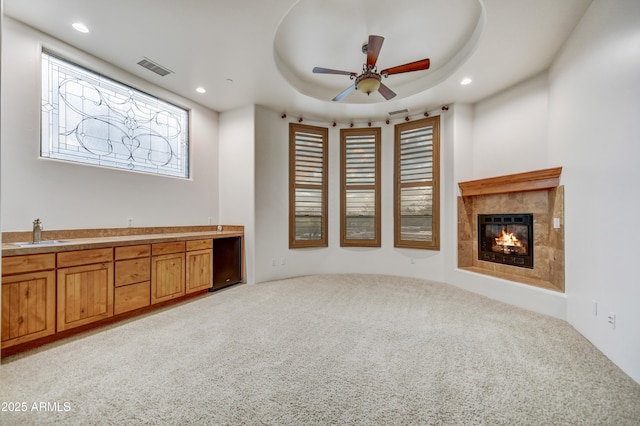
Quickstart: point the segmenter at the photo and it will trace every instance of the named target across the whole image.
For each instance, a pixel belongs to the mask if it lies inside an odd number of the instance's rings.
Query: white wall
[[[288,253],[288,166],[282,166],[282,158],[288,158],[288,135],[288,121],[280,119],[280,114],[263,107],[256,106],[256,133],[255,196],[256,218],[255,227],[256,261],[255,265],[256,277],[256,282],[260,282],[315,272],[310,266],[294,259]],[[283,187],[282,182],[287,183]]]
[[[445,140],[445,164],[452,168],[445,171],[445,207],[447,215],[454,214],[455,198],[459,193],[456,182],[563,165],[561,182],[565,187],[565,239],[566,293],[562,294],[457,270],[455,250],[447,250],[446,282],[513,304],[566,319],[636,381],[640,383],[640,288],[637,277],[635,253],[640,234],[636,225],[638,208],[636,193],[640,175],[637,163],[640,156],[640,121],[637,117],[640,106],[640,2],[633,0],[595,0],[548,73],[539,75],[474,105],[456,105],[451,109],[450,138]],[[452,244],[457,240],[455,225],[451,223],[445,234]],[[616,314],[616,329],[609,328],[606,316],[610,311]],[[593,300],[598,302],[599,314],[593,316]],[[605,228],[599,228],[602,219],[609,219]],[[627,236],[613,242],[616,235]]]
[[[375,123],[382,127],[382,248],[344,248],[339,245],[339,135],[341,124],[334,128],[328,123],[303,121],[305,124],[329,127],[329,248],[288,249],[288,131],[291,118],[281,119],[280,114],[262,107],[256,107],[256,282],[314,273],[373,273],[416,277],[445,282],[515,305],[564,319],[566,315],[566,298],[564,294],[457,269],[457,210],[458,182],[477,178],[474,172],[475,152],[486,144],[496,146],[492,134],[499,138],[503,130],[518,140],[522,138],[536,142],[533,148],[524,143],[520,143],[522,150],[534,151],[537,144],[542,144],[545,159],[547,110],[546,105],[546,76],[539,76],[513,88],[513,93],[502,93],[498,95],[507,105],[490,99],[474,107],[467,105],[455,105],[441,116],[441,248],[439,252],[393,248],[393,124]],[[549,167],[544,163],[530,161],[520,165],[526,169],[509,169],[512,165],[503,163],[502,154],[491,161],[492,176]],[[499,119],[497,109],[506,114],[506,123],[493,126],[485,125],[484,117],[495,124]],[[541,130],[536,129],[536,136],[532,137],[527,133],[534,123],[544,123]],[[479,117],[478,124],[483,131],[476,130],[474,117]]]
[[[640,137],[640,3],[636,0],[595,0],[575,30],[550,72],[550,97],[549,156],[551,163],[564,165],[562,180],[565,186],[566,252],[566,271],[568,303],[568,321],[636,381],[640,383],[640,285],[637,254],[640,230],[638,226],[640,169]],[[606,317],[609,312],[616,313],[616,329],[609,328]],[[598,316],[592,315],[592,303],[598,301]]]
[[[450,117],[447,137],[443,140],[445,168],[445,189],[443,196],[445,215],[451,219],[444,229],[444,237],[448,242],[447,257],[446,282],[491,298],[562,319],[566,319],[566,296],[560,293],[527,285],[457,269],[457,198],[460,194],[458,183],[470,180],[528,171],[550,167],[546,161],[547,119],[548,115],[546,99],[546,77],[537,76],[474,105],[454,105],[449,111]],[[525,151],[527,157],[517,161],[508,161],[512,155],[516,157]],[[530,134],[535,128],[535,136]],[[536,153],[539,148],[543,154]]]
[[[34,218],[41,218],[46,229],[67,229],[128,226],[127,218],[133,218],[133,226],[207,225],[210,217],[214,224],[218,222],[218,178],[217,169],[218,143],[218,115],[214,112],[129,74],[102,61],[4,16],[3,34],[1,160],[2,188],[1,210],[3,231],[30,231]],[[42,45],[80,64],[156,96],[190,109],[191,180],[177,179],[42,159],[39,158],[40,130],[40,54]]]
[[[255,142],[256,138],[255,123],[255,106],[250,106],[220,114],[219,151],[219,161],[217,165],[220,183],[219,200],[219,217],[221,223],[232,225],[243,225],[245,232],[245,283],[255,283],[255,218],[256,214],[255,195]],[[216,168],[215,163],[209,167]]]
[[[256,125],[256,276],[257,282],[306,274],[323,273],[340,273],[344,272],[389,274],[425,278],[444,281],[444,256],[442,251],[438,252],[421,250],[399,249],[393,247],[393,124],[374,123],[382,128],[382,207],[382,248],[340,248],[339,219],[339,160],[340,128],[343,124],[332,128],[331,124],[306,121],[302,124],[329,127],[329,246],[325,248],[298,249],[292,250],[288,248],[288,126],[295,118],[282,119],[279,113],[258,106]],[[442,217],[444,223],[450,219]]]
[[[0,70],[3,66],[3,47],[2,49],[4,38],[4,27],[3,0],[0,0]],[[2,102],[0,102],[0,130],[3,126],[2,113]],[[2,293],[0,290],[0,318],[2,318]],[[0,201],[2,198],[2,177],[0,172]],[[2,228],[2,220],[1,207],[0,210],[0,231]],[[2,145],[2,136],[0,131],[0,149]],[[0,262],[0,277],[2,270],[2,262]],[[2,93],[2,90],[0,86],[0,93]],[[0,76],[2,75],[2,71],[0,71]],[[0,202],[0,208],[1,206],[1,200]]]
[[[473,179],[496,176],[548,168],[547,147],[548,95],[547,72],[539,75],[474,105],[473,112]]]

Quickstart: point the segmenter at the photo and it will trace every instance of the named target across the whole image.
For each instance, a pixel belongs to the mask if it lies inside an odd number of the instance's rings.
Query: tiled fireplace
[[[564,288],[564,232],[563,187],[558,185],[561,168],[550,169],[459,183],[462,194],[458,199],[458,268],[469,271],[563,292]]]

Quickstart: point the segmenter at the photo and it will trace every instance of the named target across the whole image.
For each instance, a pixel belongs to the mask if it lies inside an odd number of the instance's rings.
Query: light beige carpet
[[[233,288],[7,360],[0,367],[0,402],[25,403],[25,412],[0,412],[0,425],[21,425],[51,423],[70,425],[111,424],[197,424],[325,425],[330,424],[582,425],[640,425],[640,387],[565,322],[506,305],[447,285],[421,280],[375,275],[319,275]]]

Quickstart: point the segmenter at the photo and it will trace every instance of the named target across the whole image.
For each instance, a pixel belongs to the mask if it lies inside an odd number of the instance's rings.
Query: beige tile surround
[[[458,197],[457,203],[458,211],[458,267],[464,270],[557,291],[564,292],[564,186],[557,186],[552,188],[524,191],[472,195]],[[534,269],[500,264],[478,260],[477,233],[477,214],[514,214],[517,213],[532,213],[534,217]],[[553,228],[553,218],[560,218],[560,228]]]

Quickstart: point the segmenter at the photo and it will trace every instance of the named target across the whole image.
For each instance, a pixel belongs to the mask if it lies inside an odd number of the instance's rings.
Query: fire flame
[[[507,230],[502,230],[502,235],[494,239],[497,246],[501,248],[504,253],[512,253],[523,247],[522,242],[512,233],[505,231]]]

